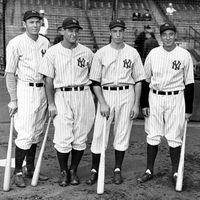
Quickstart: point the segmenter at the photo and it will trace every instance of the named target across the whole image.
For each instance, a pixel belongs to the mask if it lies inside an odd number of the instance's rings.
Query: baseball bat
[[[10,190],[11,174],[11,162],[12,150],[12,146],[13,132],[14,120],[14,116],[11,117],[10,128],[9,139],[8,144],[7,155],[5,169],[4,178],[3,189],[4,191],[8,191]]]
[[[104,117],[103,128],[103,135],[102,144],[101,153],[99,167],[98,174],[97,189],[97,194],[103,194],[104,192],[104,188],[105,172],[105,145],[106,129],[106,125],[107,121],[106,117]]]
[[[178,170],[176,185],[176,191],[182,191],[183,182],[184,166],[185,149],[186,139],[187,122],[187,121],[186,119],[184,127],[184,131],[182,145],[181,150],[179,163]]]
[[[34,172],[31,183],[32,186],[37,186],[40,172],[42,161],[42,159],[46,143],[48,134],[51,121],[51,118],[49,118],[48,123],[46,129],[46,130],[43,141],[40,152],[38,158]]]

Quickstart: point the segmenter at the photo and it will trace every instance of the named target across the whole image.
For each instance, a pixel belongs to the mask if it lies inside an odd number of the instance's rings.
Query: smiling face
[[[170,51],[174,49],[176,45],[175,42],[176,36],[176,32],[175,32],[172,30],[168,30],[164,31],[161,35],[161,39],[163,43],[163,48],[167,50],[168,51]]]
[[[36,36],[37,36],[40,30],[41,22],[42,21],[38,18],[36,17],[32,17],[28,19],[24,22],[23,21],[23,25],[26,29],[27,34],[31,37]]]
[[[72,44],[72,45],[76,43],[78,39],[79,33],[79,28],[66,28],[68,29],[64,29],[63,32],[64,38],[64,42],[68,44]]]
[[[123,43],[124,39],[124,28],[120,27],[116,27],[112,29],[111,28],[110,33],[112,38],[112,42],[116,44],[120,44]]]

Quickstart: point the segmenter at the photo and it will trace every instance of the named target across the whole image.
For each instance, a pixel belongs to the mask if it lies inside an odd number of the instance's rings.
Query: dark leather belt
[[[35,83],[29,82],[29,86],[34,87],[32,86],[39,87],[43,87],[44,85],[44,83]]]
[[[62,87],[57,89],[60,89],[62,91],[80,91],[84,90],[84,86],[79,86],[75,87]]]
[[[129,88],[128,84],[127,86],[103,86],[103,89],[106,90],[122,90],[129,89]]]
[[[165,91],[167,92],[163,91],[158,91],[153,89],[153,93],[160,95],[176,95],[180,92],[178,91]]]

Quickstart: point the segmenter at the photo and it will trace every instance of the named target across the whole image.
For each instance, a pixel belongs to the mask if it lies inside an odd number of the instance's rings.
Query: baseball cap
[[[176,32],[176,28],[174,24],[168,23],[166,23],[160,26],[160,33],[161,35],[164,31],[168,30],[171,30],[175,32]]]
[[[25,21],[29,19],[29,18],[36,17],[40,19],[41,21],[42,18],[38,12],[34,10],[28,10],[30,11],[26,11],[24,14],[23,21]]]
[[[79,25],[79,21],[74,18],[68,18],[64,19],[64,20],[62,24],[62,26],[64,29],[71,28],[77,28],[81,29],[83,28]]]
[[[121,27],[125,29],[126,29],[125,22],[123,20],[119,19],[114,19],[116,20],[111,21],[109,25],[110,30],[116,27]]]

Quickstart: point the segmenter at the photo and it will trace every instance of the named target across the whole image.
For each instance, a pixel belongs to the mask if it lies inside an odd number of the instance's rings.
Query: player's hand
[[[147,107],[148,108],[143,108],[142,111],[143,116],[144,114],[144,117],[148,117],[150,113],[150,109]]]
[[[102,116],[107,118],[108,119],[110,115],[110,108],[108,104],[107,103],[104,103],[100,104],[100,112]]]
[[[54,118],[57,114],[57,109],[55,105],[56,104],[49,104],[48,107],[49,113],[49,117]]]
[[[185,114],[185,118],[188,122],[189,121],[192,115],[191,113],[187,113]]]
[[[9,110],[9,114],[11,117],[17,112],[18,106],[17,101],[18,100],[9,102],[8,106]]]
[[[130,118],[132,120],[137,118],[139,114],[139,106],[134,106],[132,110],[131,109]]]

